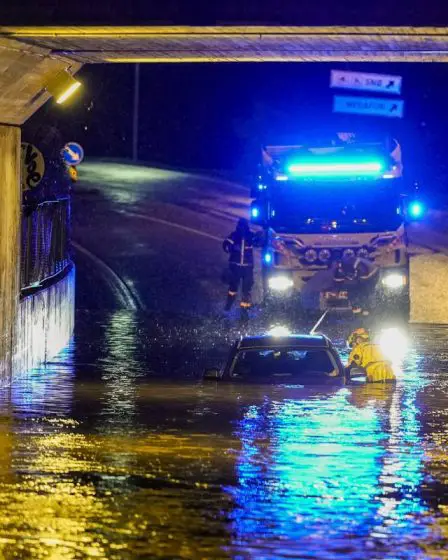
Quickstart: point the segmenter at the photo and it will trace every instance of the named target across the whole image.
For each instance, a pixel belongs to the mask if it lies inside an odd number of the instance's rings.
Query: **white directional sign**
[[[345,96],[335,96],[334,98],[333,111],[339,113],[345,113],[371,115],[390,117],[403,118],[404,102],[403,100],[372,98]]]
[[[402,77],[398,76],[367,73],[349,72],[336,70],[332,70],[331,73],[330,87],[380,92],[394,94],[401,94]]]

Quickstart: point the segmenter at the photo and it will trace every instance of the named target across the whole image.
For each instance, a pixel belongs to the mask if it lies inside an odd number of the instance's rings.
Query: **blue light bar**
[[[376,161],[372,162],[358,163],[353,162],[339,163],[299,163],[289,165],[288,170],[291,174],[307,176],[336,176],[377,175],[383,170],[383,163]]]

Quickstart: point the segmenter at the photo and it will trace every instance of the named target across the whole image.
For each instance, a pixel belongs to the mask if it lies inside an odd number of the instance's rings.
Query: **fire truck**
[[[332,138],[293,145],[263,146],[258,179],[252,190],[251,220],[265,229],[265,245],[262,254],[262,263],[264,294],[267,301],[294,299],[301,308],[312,310],[336,309],[349,312],[353,307],[347,290],[322,290],[304,298],[305,287],[312,277],[322,270],[330,270],[335,264],[347,258],[358,257],[380,269],[369,297],[373,306],[399,310],[407,315],[409,311],[409,258],[406,225],[409,218],[419,218],[423,210],[422,204],[410,197],[404,183],[401,147],[398,141],[392,138],[386,138],[379,141],[362,141],[353,133],[339,133]]]

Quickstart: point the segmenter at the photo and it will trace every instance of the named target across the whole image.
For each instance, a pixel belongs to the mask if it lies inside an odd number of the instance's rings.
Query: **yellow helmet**
[[[358,328],[351,333],[347,340],[347,343],[349,347],[353,347],[357,339],[359,338],[366,342],[370,340],[370,336],[368,332],[365,328]]]

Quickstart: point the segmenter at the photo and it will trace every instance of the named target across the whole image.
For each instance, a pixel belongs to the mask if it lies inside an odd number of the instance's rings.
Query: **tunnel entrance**
[[[397,384],[308,387],[288,381],[273,385],[204,383],[194,375],[227,359],[229,348],[243,333],[239,325],[224,323],[222,317],[208,316],[202,302],[212,282],[214,299],[223,305],[226,290],[219,281],[222,238],[248,210],[249,188],[230,177],[98,159],[80,167],[81,189],[76,193],[75,260],[84,260],[86,289],[114,292],[119,305],[99,317],[80,312],[75,342],[42,369],[16,379],[11,388],[1,392],[0,471],[4,518],[1,549],[7,557],[62,555],[67,557],[148,558],[296,557],[361,558],[438,556],[446,545],[446,506],[446,357],[447,329],[409,326],[411,344],[392,329],[385,333],[387,356],[401,376]],[[13,376],[36,364],[27,349],[36,348],[40,358],[56,354],[59,342],[68,338],[73,327],[73,275],[59,289],[19,300],[19,233],[21,222],[34,266],[22,272],[22,287],[30,287],[53,269],[42,268],[32,252],[47,242],[63,268],[68,256],[50,241],[69,234],[61,227],[70,208],[58,202],[39,207],[33,217],[22,218],[19,181],[20,127],[48,97],[43,87],[47,75],[69,67],[74,73],[84,64],[114,62],[336,61],[446,61],[446,29],[375,28],[131,28],[3,28],[0,54],[8,67],[0,76],[0,154],[0,381],[6,385]],[[447,257],[442,246],[447,232],[425,241],[426,230],[420,228],[419,281],[436,294],[432,301],[421,292],[419,307],[424,312],[438,304],[441,323],[447,316],[439,304],[446,290]],[[337,322],[325,329],[345,361],[347,326]],[[162,318],[149,305],[161,292],[168,294]],[[182,315],[191,306],[202,320]],[[295,359],[306,360],[301,349],[289,353]],[[41,235],[31,235],[37,225]]]
[[[0,260],[6,274],[2,275],[1,292],[4,296],[0,320],[2,331],[9,330],[17,315],[17,300],[19,250],[18,246],[20,201],[17,195],[17,182],[18,134],[10,134],[11,127],[20,127],[50,97],[46,87],[49,77],[67,68],[74,74],[85,64],[110,63],[147,63],[168,62],[183,63],[218,62],[445,62],[448,57],[448,32],[446,28],[358,27],[213,26],[193,27],[183,26],[150,26],[142,27],[0,27],[1,56],[5,70],[1,76],[0,113],[4,136],[2,153],[6,155],[3,163],[7,195],[1,204],[0,237],[5,239]],[[237,216],[245,205],[243,191],[236,189],[232,202]],[[0,353],[2,361],[9,355],[6,371],[11,369],[12,359],[8,349],[14,336],[10,335]],[[215,230],[204,234],[209,240],[217,236]],[[123,298],[132,298],[123,287]],[[67,257],[61,254],[61,262]]]

